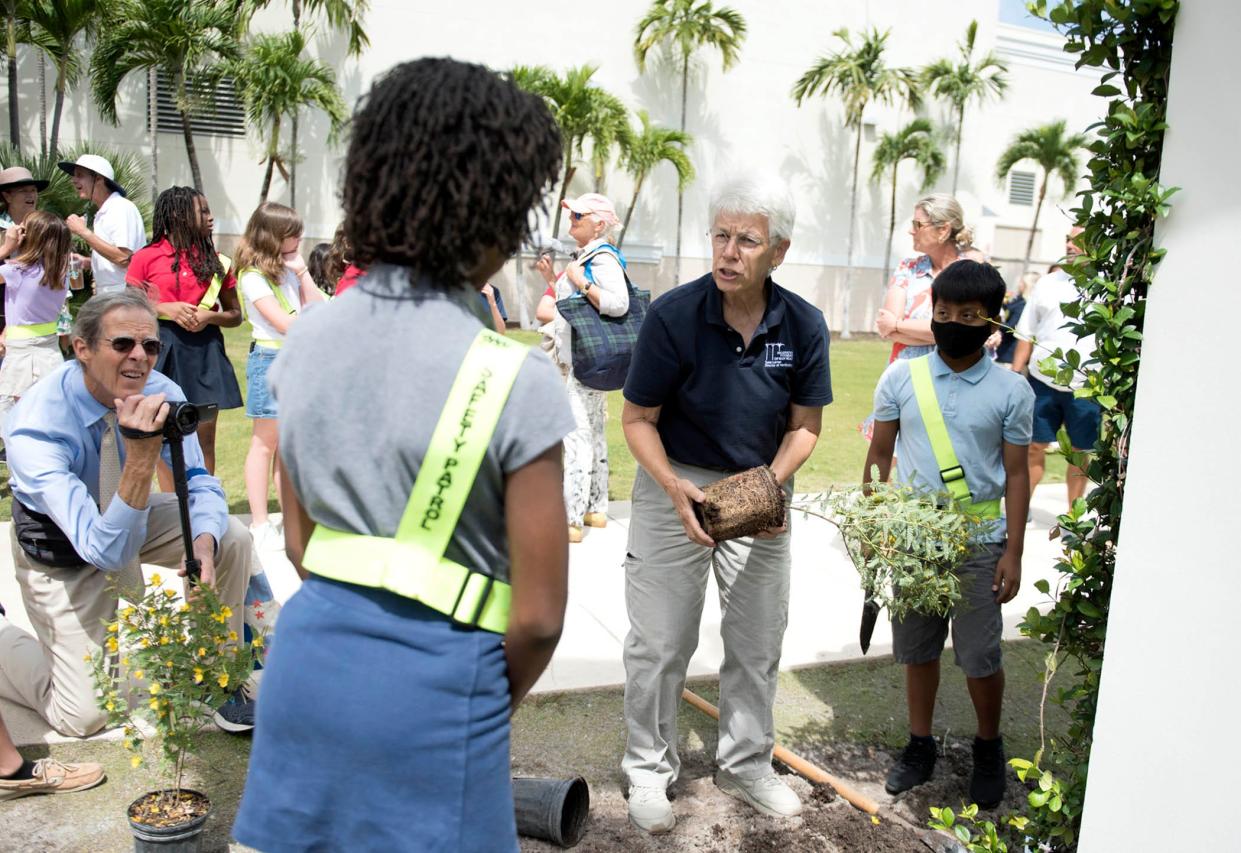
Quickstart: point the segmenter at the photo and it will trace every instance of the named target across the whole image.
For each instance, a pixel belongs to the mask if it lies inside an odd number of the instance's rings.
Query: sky
[[[1026,9],[1025,0],[1000,0],[999,7],[999,20],[1003,23],[1029,27],[1033,29],[1048,31],[1055,31],[1049,23],[1030,15]]]

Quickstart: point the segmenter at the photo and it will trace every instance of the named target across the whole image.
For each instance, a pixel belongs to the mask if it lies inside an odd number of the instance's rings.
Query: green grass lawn
[[[795,478],[798,492],[820,491],[833,484],[847,484],[859,481],[867,447],[857,428],[871,410],[874,385],[886,365],[889,345],[874,338],[832,342],[830,349],[834,400],[824,411],[822,434],[815,451]],[[217,434],[217,470],[233,513],[248,513],[243,477],[243,465],[251,434],[250,423],[241,408],[222,412]],[[612,499],[629,500],[636,465],[624,441],[620,421],[622,398],[620,391],[610,393],[608,431],[610,474],[609,492]],[[246,360],[249,344],[249,327],[224,330],[227,351],[244,394]],[[1064,460],[1056,454],[1049,454],[1046,482],[1063,482]],[[10,499],[7,494],[0,500],[0,521],[10,518]],[[510,334],[531,344],[538,343],[538,333],[517,331]],[[268,496],[271,509],[276,510],[274,491]]]

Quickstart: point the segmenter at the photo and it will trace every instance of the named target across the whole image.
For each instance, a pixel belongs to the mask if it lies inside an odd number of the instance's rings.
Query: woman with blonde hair
[[[243,466],[247,495],[252,516],[251,531],[259,548],[279,535],[268,519],[268,488],[275,476],[278,446],[277,405],[268,385],[267,374],[295,318],[307,304],[326,299],[314,282],[299,249],[303,230],[302,219],[296,211],[282,204],[266,202],[256,209],[248,222],[237,253],[238,287],[242,293],[244,310],[254,332],[246,369],[247,383],[246,415],[253,421],[252,441]]]
[[[5,355],[0,371],[0,422],[20,397],[40,379],[62,365],[63,359],[58,343],[57,320],[68,294],[65,284],[68,273],[71,243],[70,232],[64,221],[52,214],[42,211],[33,211],[24,216],[22,224],[7,229],[0,247],[0,256],[10,259],[0,266],[0,274],[5,286],[4,297],[5,315],[8,322],[0,349]]]
[[[947,194],[935,193],[922,198],[915,204],[910,228],[915,254],[901,261],[891,279],[883,307],[875,318],[880,337],[893,342],[889,362],[926,355],[934,349],[934,339],[931,332],[931,284],[940,272],[972,248],[973,230],[965,224],[962,208],[955,198]]]

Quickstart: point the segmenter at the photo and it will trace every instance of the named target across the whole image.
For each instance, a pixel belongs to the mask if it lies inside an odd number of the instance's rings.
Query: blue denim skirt
[[[518,850],[510,774],[510,701],[507,668],[500,634],[464,628],[418,603],[392,594],[311,576],[281,611],[279,641],[273,644],[264,671],[245,791],[233,832],[238,841],[262,851],[359,850],[511,853]]]
[[[247,417],[254,419],[274,419],[278,417],[277,403],[268,385],[267,376],[270,367],[279,353],[279,350],[256,345],[250,352],[247,360],[246,371],[247,386],[245,412]]]

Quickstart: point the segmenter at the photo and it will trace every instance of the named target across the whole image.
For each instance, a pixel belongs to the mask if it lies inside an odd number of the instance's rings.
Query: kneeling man
[[[72,342],[76,357],[32,388],[11,412],[4,427],[13,495],[12,554],[24,604],[38,639],[0,617],[0,697],[35,710],[60,734],[86,737],[102,728],[107,717],[97,706],[89,657],[100,649],[106,638],[106,624],[115,619],[119,589],[133,600],[143,591],[139,562],[177,568],[184,558],[176,495],[149,493],[157,460],[172,463],[160,436],[137,439],[122,437],[117,425],[145,432],[161,431],[168,409],[166,401],[185,400],[181,388],[153,369],[160,351],[156,313],[143,293],[133,288],[96,295],[83,306],[75,321]],[[195,556],[201,561],[201,584],[213,585],[222,602],[232,610],[229,627],[241,636],[244,593],[251,568],[251,540],[243,524],[230,518],[220,482],[206,472],[198,439],[191,434],[184,441]],[[253,729],[253,703],[240,694],[216,711],[215,721],[229,732]]]

